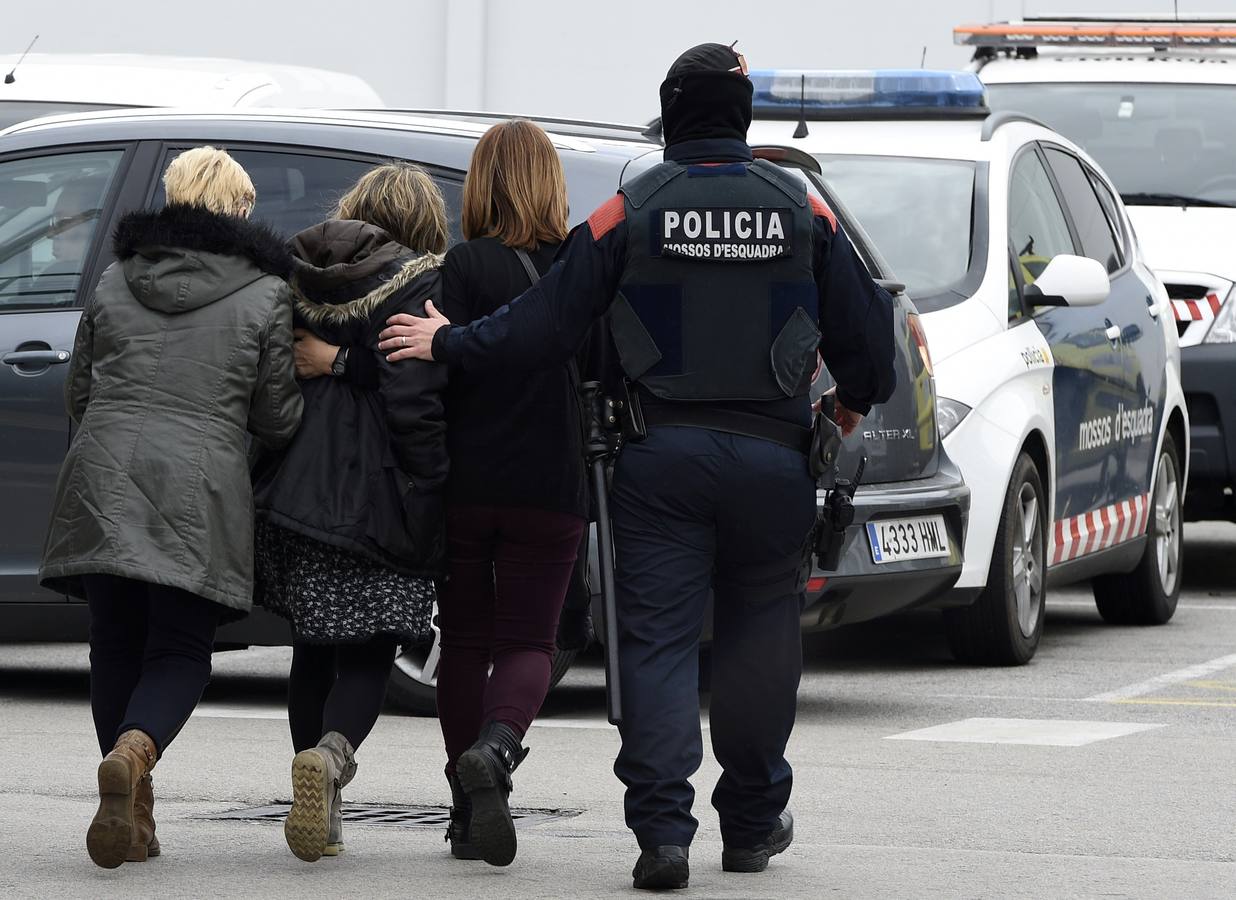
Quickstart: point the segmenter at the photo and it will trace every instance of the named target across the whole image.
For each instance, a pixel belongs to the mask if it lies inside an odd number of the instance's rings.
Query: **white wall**
[[[0,53],[19,52],[34,33],[40,33],[39,52],[126,52],[221,56],[318,66],[350,71],[368,80],[390,105],[473,108],[643,122],[657,113],[657,86],[677,53],[698,42],[736,40],[753,67],[918,67],[925,46],[928,67],[959,67],[969,55],[951,43],[954,24],[1029,14],[1105,12],[1171,12],[1171,0],[831,0],[626,0],[617,3],[594,0],[266,0],[113,0],[43,0],[37,3],[4,0]],[[1234,0],[1180,0],[1181,13],[1236,13]]]

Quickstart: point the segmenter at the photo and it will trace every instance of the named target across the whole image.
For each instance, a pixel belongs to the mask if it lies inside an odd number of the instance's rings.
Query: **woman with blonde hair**
[[[206,146],[181,153],[165,171],[166,207],[127,214],[113,235],[117,261],[106,270],[82,314],[66,383],[67,410],[78,426],[60,475],[40,576],[44,586],[88,600],[90,615],[91,708],[103,760],[97,771],[100,805],[85,838],[90,859],[106,869],[159,854],[150,772],[190,716],[209,679],[216,625],[248,613],[253,591],[252,497],[247,464],[246,431],[268,447],[290,441],[301,418],[302,400],[294,378],[290,291],[285,281],[293,261],[274,232],[246,221],[256,199],[250,177],[226,152]]]
[[[443,549],[443,486],[447,472],[446,431],[442,408],[446,369],[435,364],[390,365],[376,352],[377,335],[388,317],[399,312],[421,314],[427,297],[440,291],[438,270],[448,237],[443,198],[430,176],[417,166],[392,162],[367,172],[341,200],[332,218],[293,237],[297,333],[302,342],[342,346],[331,362],[335,377],[304,382],[305,412],[300,432],[285,450],[265,454],[255,464],[257,602],[289,620],[294,640],[288,699],[289,722],[295,755],[292,766],[293,805],[285,824],[285,836],[292,853],[309,862],[342,850],[341,791],[356,773],[355,753],[377,721],[397,647],[426,640]]]

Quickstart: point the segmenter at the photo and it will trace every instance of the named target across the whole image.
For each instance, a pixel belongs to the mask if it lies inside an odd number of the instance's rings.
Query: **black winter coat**
[[[383,230],[362,222],[334,220],[307,229],[293,239],[296,324],[334,344],[352,347],[351,354],[372,353],[378,374],[376,390],[328,376],[302,382],[304,413],[300,430],[286,450],[261,455],[252,470],[257,517],[365,557],[409,575],[435,575],[440,569],[443,552],[443,489],[448,470],[442,397],[447,377],[444,365],[413,360],[392,365],[374,348],[389,316],[402,312],[423,317],[425,299],[438,295],[440,255],[418,255],[394,242]]]

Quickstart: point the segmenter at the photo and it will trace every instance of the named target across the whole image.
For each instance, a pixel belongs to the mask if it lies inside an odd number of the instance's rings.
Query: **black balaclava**
[[[698,45],[686,51],[673,63],[660,87],[661,115],[665,144],[670,145],[693,140],[719,138],[745,140],[752,117],[752,83],[740,70],[741,61],[735,50],[723,44],[708,43]]]

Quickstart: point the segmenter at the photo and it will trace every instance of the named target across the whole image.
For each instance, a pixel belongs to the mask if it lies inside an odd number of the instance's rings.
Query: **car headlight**
[[[968,405],[952,399],[938,396],[936,406],[937,428],[940,440],[946,438],[961,422],[972,409]]]
[[[1229,344],[1236,343],[1236,305],[1233,301],[1233,296],[1230,290],[1228,296],[1222,304],[1203,340],[1207,344]]]

